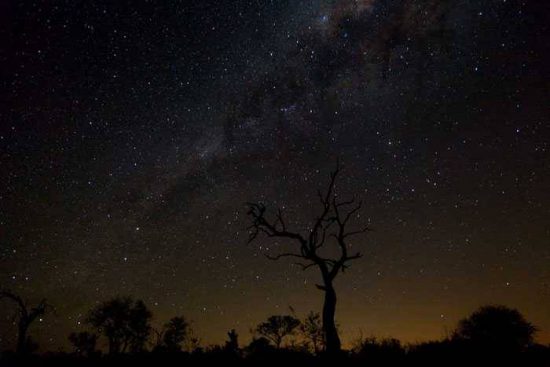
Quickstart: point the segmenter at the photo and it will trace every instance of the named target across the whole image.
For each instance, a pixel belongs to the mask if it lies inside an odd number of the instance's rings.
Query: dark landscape
[[[124,0],[118,1],[8,0],[0,2],[0,366],[286,366],[550,366],[550,21],[549,1],[489,0]]]

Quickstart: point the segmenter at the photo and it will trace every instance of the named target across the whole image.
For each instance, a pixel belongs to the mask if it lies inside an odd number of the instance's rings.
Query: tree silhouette
[[[150,321],[152,317],[152,313],[147,308],[143,301],[138,300],[134,303],[134,307],[130,309],[128,329],[130,337],[129,340],[129,345],[130,351],[136,353],[144,350],[151,331]]]
[[[108,349],[110,354],[124,353],[128,351],[135,352],[139,352],[143,350],[151,331],[150,322],[152,315],[145,305],[141,300],[134,301],[129,297],[116,297],[97,306],[90,311],[87,321],[105,335],[108,341]]]
[[[316,354],[320,352],[324,346],[324,339],[321,316],[320,314],[316,312],[310,311],[300,326],[301,333],[308,344],[310,344],[313,350]]]
[[[405,348],[402,346],[400,341],[394,338],[388,338],[378,339],[375,337],[362,338],[362,336],[358,342],[357,340],[354,352],[360,358],[365,358],[371,361],[380,363],[384,362],[392,365],[397,364],[398,360],[404,357],[405,353]]]
[[[228,339],[225,344],[225,350],[229,352],[235,353],[239,353],[239,348],[238,335],[235,329],[231,329],[227,334],[228,335]]]
[[[254,337],[249,344],[249,345],[244,348],[245,353],[248,355],[257,355],[266,354],[274,349],[270,342],[267,338],[262,336],[258,338]]]
[[[92,333],[86,332],[72,332],[68,338],[70,342],[73,346],[75,350],[75,352],[78,356],[89,357],[95,353],[97,341],[97,335]]]
[[[181,317],[174,317],[166,324],[164,328],[163,341],[164,346],[168,351],[173,352],[179,352],[182,348],[182,344],[185,340],[188,335],[189,329],[189,324],[184,317],[180,316]]]
[[[335,190],[335,183],[340,170],[339,163],[336,168],[330,175],[330,181],[325,194],[318,190],[318,194],[321,204],[321,211],[305,235],[289,230],[281,210],[278,210],[273,220],[269,220],[266,216],[266,206],[261,203],[249,203],[248,215],[252,218],[252,223],[249,229],[249,243],[253,241],[261,234],[271,238],[280,238],[290,241],[296,246],[294,251],[282,253],[275,256],[268,256],[272,261],[287,257],[298,259],[298,263],[304,270],[313,267],[317,267],[321,273],[323,284],[316,287],[324,292],[324,302],[322,316],[326,352],[331,354],[338,353],[342,348],[335,321],[335,315],[337,298],[333,283],[337,275],[349,266],[349,262],[362,256],[359,252],[350,255],[348,251],[349,247],[348,240],[353,236],[365,233],[369,229],[348,230],[347,226],[351,220],[357,217],[362,205],[360,201],[356,202],[355,198],[345,201],[340,201]],[[321,255],[320,251],[326,247],[329,240],[339,252],[339,256],[335,258],[328,258]]]
[[[37,319],[45,315],[51,307],[47,303],[45,299],[43,299],[34,307],[29,308],[26,302],[19,296],[8,290],[2,290],[0,293],[0,299],[8,299],[14,302],[17,307],[16,319],[18,331],[17,336],[16,353],[20,355],[26,354],[32,351],[33,345],[31,338],[27,336],[29,327]]]
[[[279,349],[281,346],[283,339],[288,336],[293,335],[295,331],[300,325],[300,321],[294,317],[289,315],[274,315],[269,317],[267,321],[261,323],[257,326],[256,331],[257,333],[271,341]]]
[[[501,349],[504,351],[520,351],[532,343],[536,328],[523,317],[519,311],[500,305],[490,305],[479,308],[468,317],[460,321],[457,328],[454,332],[452,338],[455,340],[462,340],[487,349]]]

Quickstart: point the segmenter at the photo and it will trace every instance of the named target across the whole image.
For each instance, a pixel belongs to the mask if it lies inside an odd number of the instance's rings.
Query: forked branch
[[[306,236],[288,229],[282,210],[278,209],[273,220],[267,219],[265,204],[259,203],[248,203],[248,214],[252,219],[252,224],[248,227],[249,233],[249,243],[254,241],[261,233],[270,238],[276,237],[289,240],[297,247],[295,252],[287,252],[276,255],[266,255],[269,259],[276,260],[286,257],[291,257],[306,260],[297,264],[304,270],[316,265],[320,268],[324,279],[331,282],[339,271],[344,271],[349,265],[350,261],[360,258],[362,254],[358,252],[353,255],[348,254],[348,244],[346,240],[351,237],[369,231],[368,227],[357,230],[348,230],[347,226],[358,214],[362,207],[362,201],[357,202],[355,198],[345,201],[338,201],[338,197],[335,191],[336,180],[340,172],[340,167],[338,163],[336,168],[330,175],[329,184],[325,192],[318,190],[317,194],[321,204],[320,212]],[[325,245],[330,237],[340,251],[339,257],[330,259],[320,256],[319,252]]]

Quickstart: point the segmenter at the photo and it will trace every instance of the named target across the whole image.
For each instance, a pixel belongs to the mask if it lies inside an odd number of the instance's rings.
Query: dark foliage
[[[247,367],[258,366],[336,366],[340,367],[379,366],[484,366],[543,366],[550,366],[550,346],[533,345],[520,352],[505,356],[494,356],[490,358],[470,353],[465,345],[449,340],[419,344],[405,348],[395,348],[392,342],[385,346],[383,341],[369,342],[366,353],[343,353],[338,356],[315,356],[306,352],[289,349],[275,349],[267,340],[259,338],[251,343],[242,355],[237,355],[220,348],[192,353],[184,352],[151,352],[136,354],[100,355],[84,358],[75,354],[57,353],[48,353],[40,356],[36,355],[18,356],[7,353],[3,354],[0,364],[4,367],[33,366],[55,367],[84,366],[96,367],[149,366],[239,366]]]
[[[498,305],[496,306],[485,306],[476,311],[466,318],[460,321],[458,327],[453,335],[453,339],[466,342],[484,349],[497,350],[504,352],[519,351],[524,349],[533,343],[533,339],[536,329],[532,324],[525,320],[523,316],[517,310]]]
[[[79,356],[90,357],[96,354],[97,335],[85,331],[83,332],[74,332],[70,334],[68,338],[70,342],[73,346],[75,351],[75,354]]]
[[[165,329],[163,335],[163,346],[167,351],[172,352],[176,352],[181,351],[183,342],[185,341],[188,335],[189,331],[189,325],[184,317],[174,317],[165,325]]]
[[[300,331],[303,337],[308,348],[309,349],[316,354],[320,353],[324,348],[324,334],[323,332],[321,315],[319,313],[311,311],[305,318],[302,322],[300,326]]]
[[[239,346],[238,335],[234,328],[227,333],[228,337],[228,341],[227,339],[225,346],[225,350],[228,352],[237,354],[241,351],[239,351]]]
[[[108,342],[108,348],[109,354],[115,354],[129,352],[137,353],[144,350],[151,331],[150,321],[153,316],[141,300],[134,301],[131,297],[117,297],[103,303],[94,308],[90,313],[87,320],[89,324],[98,329],[106,338]]]
[[[182,316],[173,317],[153,336],[150,322],[152,315],[143,302],[127,297],[117,297],[97,305],[90,311],[87,321],[107,338],[107,354],[102,354],[97,335],[86,331],[71,333],[68,338],[74,348],[74,353],[47,353],[40,355],[32,354],[28,344],[23,354],[18,343],[14,352],[4,352],[0,357],[1,366],[124,366],[178,365],[197,366],[211,365],[240,366],[280,366],[284,365],[323,366],[471,366],[550,366],[550,347],[534,343],[535,327],[524,318],[519,311],[503,306],[484,306],[459,322],[451,337],[443,340],[404,346],[396,338],[378,339],[374,337],[360,339],[352,350],[335,354],[322,352],[323,336],[320,314],[313,312],[308,313],[303,322],[291,315],[274,315],[258,325],[254,331],[256,335],[246,347],[240,348],[237,332],[233,329],[227,333],[228,339],[223,345],[200,348],[198,338],[194,337],[188,321]],[[3,292],[1,296],[16,301],[19,307],[16,321],[23,317],[33,322],[33,315],[43,315],[47,308],[45,301],[30,310],[20,298],[9,292]],[[291,335],[298,338],[291,343],[286,342]],[[152,345],[151,351],[146,349],[146,345]]]
[[[354,357],[360,360],[367,360],[380,363],[394,363],[403,362],[406,354],[406,350],[401,344],[399,340],[393,338],[381,339],[379,340],[373,336],[360,341],[355,349]]]
[[[300,321],[294,317],[289,315],[274,315],[269,317],[267,321],[260,323],[256,328],[255,332],[264,337],[273,343],[277,349],[281,348],[282,343],[285,338],[294,334],[300,325]]]

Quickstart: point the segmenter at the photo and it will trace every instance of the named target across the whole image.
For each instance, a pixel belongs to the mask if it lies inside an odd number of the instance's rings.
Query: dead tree
[[[272,256],[268,255],[268,259],[275,260],[288,257],[298,259],[298,264],[305,270],[312,267],[317,267],[321,273],[322,283],[316,287],[324,292],[324,302],[322,316],[325,350],[329,354],[338,353],[341,349],[341,344],[335,322],[335,315],[337,298],[334,286],[334,280],[339,273],[345,271],[351,261],[362,257],[361,253],[357,252],[352,254],[348,253],[349,247],[348,240],[353,236],[368,232],[368,228],[349,230],[348,225],[352,219],[356,218],[361,208],[361,202],[354,199],[344,201],[340,201],[335,191],[335,183],[340,170],[339,163],[336,168],[330,175],[330,181],[327,189],[324,193],[318,190],[318,194],[321,205],[320,212],[306,234],[289,230],[280,208],[273,219],[267,219],[265,205],[261,203],[249,203],[248,215],[252,218],[252,223],[249,229],[249,243],[253,241],[261,234],[271,238],[277,238],[286,240],[293,244],[295,250]],[[320,252],[329,246],[334,246],[339,253],[339,257],[331,258],[324,257]]]
[[[26,354],[29,350],[30,342],[30,338],[27,336],[30,325],[37,319],[45,315],[51,307],[51,306],[47,304],[45,299],[42,299],[37,306],[30,308],[22,298],[9,290],[2,290],[0,293],[0,299],[5,298],[14,302],[17,307],[17,312],[16,316],[17,322],[18,332],[17,336],[16,353],[20,355]]]

